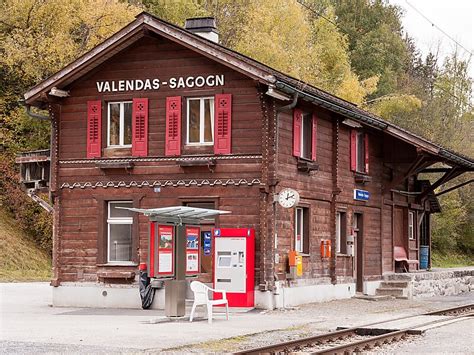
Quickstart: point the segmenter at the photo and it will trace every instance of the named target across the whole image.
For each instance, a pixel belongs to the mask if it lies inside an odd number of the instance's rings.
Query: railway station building
[[[252,252],[254,281],[253,290],[255,307],[270,308],[355,296],[356,292],[373,295],[385,276],[393,273],[430,267],[431,215],[441,211],[434,190],[457,176],[474,169],[474,160],[451,151],[384,120],[348,102],[220,45],[214,19],[209,18],[189,19],[183,29],[146,13],[142,13],[132,22],[104,42],[25,93],[25,105],[48,110],[52,129],[48,181],[54,219],[53,252],[53,304],[62,306],[140,307],[140,298],[137,287],[139,265],[145,262],[150,270],[150,260],[157,251],[150,244],[150,223],[147,216],[121,208],[150,209],[177,206],[230,211],[226,214],[204,220],[199,228],[196,272],[188,278],[215,284],[215,243],[207,244],[204,239],[225,228],[252,229],[255,233],[255,246]],[[419,177],[421,173],[440,173],[435,184]],[[163,290],[158,288],[154,307],[163,307]],[[34,159],[23,158],[23,166],[34,163]]]

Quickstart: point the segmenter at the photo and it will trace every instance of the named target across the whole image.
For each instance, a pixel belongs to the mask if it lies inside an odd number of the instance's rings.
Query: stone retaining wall
[[[455,295],[466,292],[474,291],[474,269],[470,270],[449,271],[431,272],[425,272],[413,275],[411,284],[413,297],[420,297],[442,296]]]
[[[409,273],[397,273],[385,275],[384,278],[387,281],[403,281],[408,283],[406,290],[406,296],[409,298],[417,298],[437,296],[444,296],[455,295],[466,292],[474,291],[474,267],[467,267],[460,269],[435,269],[430,271]]]

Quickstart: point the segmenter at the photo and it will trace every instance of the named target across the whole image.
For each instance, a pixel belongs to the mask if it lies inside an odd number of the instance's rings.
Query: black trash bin
[[[151,286],[150,279],[148,276],[146,264],[142,263],[139,267],[139,288],[142,306],[143,309],[148,309],[152,304],[155,292],[155,289]]]

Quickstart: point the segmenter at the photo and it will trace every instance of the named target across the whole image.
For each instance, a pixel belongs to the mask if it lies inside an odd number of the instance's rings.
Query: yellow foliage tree
[[[50,0],[46,1],[30,0],[3,0],[0,6],[0,65],[7,74],[20,78],[26,87],[48,76],[75,59],[81,54],[98,44],[132,20],[141,11],[139,7],[115,0]]]
[[[272,1],[256,0],[251,2],[247,9],[246,21],[238,40],[234,44],[234,49],[296,78],[300,79],[357,104],[362,103],[365,97],[376,89],[377,83],[377,77],[367,79],[365,83],[360,82],[357,76],[352,72],[348,53],[347,40],[335,25],[320,17],[311,17],[307,10],[295,1],[289,0],[278,0]],[[326,18],[335,17],[332,6],[327,6],[324,14]]]

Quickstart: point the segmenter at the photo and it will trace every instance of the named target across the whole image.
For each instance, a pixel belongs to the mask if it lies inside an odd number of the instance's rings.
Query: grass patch
[[[457,267],[474,266],[474,255],[470,255],[454,253],[442,254],[433,250],[432,257],[432,267],[448,268]]]
[[[51,257],[43,250],[42,250],[19,229],[14,219],[4,210],[0,208],[0,248],[1,252],[0,265],[0,281],[6,282],[25,281],[48,281],[51,277]]]
[[[173,348],[162,350],[165,352],[172,352],[185,353],[190,352],[187,350],[198,350],[199,353],[227,353],[241,350],[242,346],[246,346],[250,342],[261,337],[265,338],[265,335],[272,334],[282,333],[287,335],[292,332],[298,332],[298,337],[310,336],[307,330],[308,324],[302,324],[289,327],[242,335],[222,339],[210,340],[208,341],[185,345]],[[252,347],[257,345],[253,345]]]

